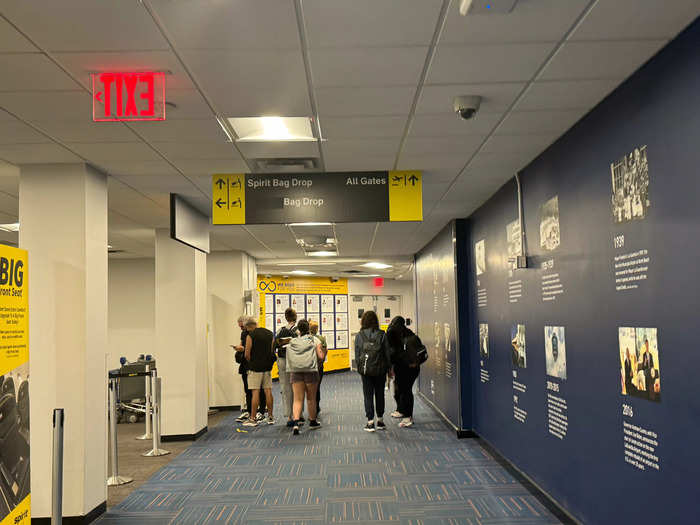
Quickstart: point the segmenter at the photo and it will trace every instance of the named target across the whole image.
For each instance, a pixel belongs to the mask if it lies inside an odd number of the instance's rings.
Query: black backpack
[[[422,365],[428,358],[427,348],[423,344],[418,336],[411,332],[407,336],[403,338],[403,347],[402,358],[403,364],[407,366],[413,364]]]
[[[359,332],[361,343],[359,354],[359,358],[357,363],[358,371],[361,375],[372,376],[380,376],[386,373],[388,369],[388,365],[384,351],[384,333],[380,331],[373,331],[369,337],[364,330]]]

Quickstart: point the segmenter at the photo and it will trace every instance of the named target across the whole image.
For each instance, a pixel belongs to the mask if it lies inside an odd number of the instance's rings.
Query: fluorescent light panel
[[[237,142],[304,142],[317,140],[312,131],[310,118],[306,117],[289,117],[267,116],[261,117],[228,118],[228,120],[238,137]]]
[[[330,251],[320,250],[322,251],[317,251],[307,252],[306,255],[312,257],[333,257],[338,255],[336,251]]]
[[[320,226],[330,226],[333,224],[329,222],[305,222],[303,223],[293,223],[287,224],[287,226],[294,227],[302,227],[307,226],[311,227]]]
[[[375,269],[385,269],[393,267],[390,265],[378,262],[370,262],[360,265],[363,267]]]
[[[18,232],[19,230],[20,225],[17,221],[16,223],[0,224],[0,230],[7,232]]]
[[[315,275],[315,272],[310,271],[306,270],[295,270],[291,272],[290,273],[290,274],[295,275],[303,275],[301,276]]]

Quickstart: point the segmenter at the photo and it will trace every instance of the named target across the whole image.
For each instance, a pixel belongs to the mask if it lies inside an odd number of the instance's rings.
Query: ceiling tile
[[[122,175],[115,177],[121,182],[143,193],[182,193],[192,190],[192,183],[182,176],[178,174],[176,175]]]
[[[86,87],[91,87],[91,78],[89,74],[106,71],[137,72],[148,71],[165,72],[166,90],[166,101],[169,89],[195,89],[186,73],[175,56],[171,51],[109,51],[81,53],[77,52],[63,53],[55,53],[56,58],[80,80]]]
[[[441,5],[441,0],[305,0],[303,5],[310,47],[421,45],[428,45],[434,32]]]
[[[531,79],[538,68],[544,61],[548,54],[554,47],[555,43],[525,43],[521,44],[477,45],[466,46],[448,45],[438,46],[426,83],[474,83],[517,82]]]
[[[358,48],[326,48],[309,51],[315,87],[387,86],[404,85],[416,86],[425,61],[428,47],[415,47],[380,47]],[[386,66],[391,63],[391,67]]]
[[[512,12],[507,14],[492,14],[460,16],[459,11],[459,2],[452,2],[440,43],[461,44],[518,42],[536,42],[559,41],[572,25],[589,2],[585,0],[537,0],[536,2],[520,1]]]
[[[140,2],[96,2],[92,0],[62,0],[58,2],[28,2],[24,0],[4,0],[2,13],[24,32],[32,36],[38,45],[50,51],[80,51],[87,50],[96,51],[109,50],[168,49],[167,43]]]
[[[220,140],[217,142],[196,142],[192,143],[184,142],[153,142],[152,145],[170,160],[187,159],[229,159],[240,160],[240,155],[232,143],[226,142]]]
[[[375,223],[341,223],[335,225],[335,229],[338,241],[339,253],[341,257],[350,255],[355,256],[368,254],[371,240],[374,233]]]
[[[455,178],[459,171],[459,169],[433,169],[429,170],[422,170],[423,178],[423,184],[431,183],[450,182]]]
[[[126,127],[122,123],[114,122],[93,122],[90,116],[86,115],[82,120],[41,120],[31,122],[55,138],[64,142],[133,142],[139,139]]]
[[[83,157],[90,161],[97,162],[114,160],[117,161],[151,161],[160,160],[158,154],[152,150],[149,146],[141,142],[134,142],[130,143],[67,143],[67,146]]]
[[[350,88],[346,87],[324,88],[315,89],[317,97],[321,119],[331,116],[343,117],[348,116],[407,116],[416,88],[409,86],[399,86],[395,87],[362,87]]]
[[[286,0],[267,0],[263,2],[237,2],[214,0],[199,0],[195,2],[174,2],[170,0],[150,0],[178,48],[186,49],[287,49],[300,46],[295,12],[293,3]]]
[[[351,138],[374,138],[401,137],[406,123],[406,117],[402,116],[385,116],[383,117],[347,117],[343,118],[331,117],[324,118],[321,122],[321,128],[324,138],[329,140]]]
[[[62,163],[81,162],[81,158],[75,155],[59,145],[50,143],[44,143],[40,144],[26,144],[0,145],[0,159],[16,164],[41,163]]]
[[[350,154],[336,154],[331,152],[326,153],[324,144],[324,156],[325,166],[327,171],[368,171],[391,170],[396,159],[396,155],[372,156],[361,156]]]
[[[447,169],[461,169],[464,165],[468,157],[465,155],[447,155],[443,154],[439,155],[409,155],[402,153],[398,163],[397,169],[402,170],[424,170]]]
[[[564,44],[556,54],[540,76],[538,80],[619,79],[625,79],[666,44],[666,40],[649,40],[643,41],[572,42]]]
[[[96,164],[112,175],[167,175],[174,176],[180,174],[172,166],[163,160],[151,161],[135,161],[112,160],[108,161],[101,161]]]
[[[238,142],[237,145],[240,149],[242,154],[248,159],[257,158],[293,158],[312,157],[316,158],[319,157],[318,142],[305,142]]]
[[[438,137],[418,137],[412,136],[407,138],[402,153],[402,157],[405,155],[410,157],[415,156],[440,154],[456,156],[461,156],[465,161],[472,155],[483,141],[486,136],[476,135],[466,135],[462,136]]]
[[[181,141],[196,142],[221,142],[227,139],[218,123],[213,117],[205,119],[190,119],[168,120],[156,122],[133,122],[128,125],[136,130],[140,135],[150,142],[177,142]]]
[[[166,121],[171,120],[201,118],[213,118],[213,114],[210,108],[206,103],[199,91],[186,89],[180,90],[172,89],[166,92],[166,101],[172,105],[166,105]]]
[[[29,126],[17,120],[0,121],[0,144],[38,143],[48,143],[52,141],[40,133],[36,131]]]
[[[591,11],[577,28],[570,39],[575,40],[670,39],[674,37],[684,28],[700,15],[700,4],[695,0],[675,0],[661,4],[656,0],[598,0]]]
[[[219,173],[245,173],[250,171],[244,161],[240,160],[235,160],[212,159],[208,160],[174,160],[173,163],[182,171],[187,175],[203,175]]]
[[[79,118],[83,116],[92,118],[92,107],[91,96],[85,91],[66,91],[34,92],[0,92],[0,106],[26,120],[30,121],[51,119],[62,120],[69,120]]]
[[[300,51],[282,50],[273,51],[185,50],[183,55],[205,92],[213,101],[219,112],[228,117],[239,116],[277,115],[284,116],[306,116],[311,114],[304,64]]]
[[[4,19],[0,18],[0,49],[2,53],[25,52],[33,52],[37,50],[27,39],[18,32],[8,23]]]
[[[551,110],[582,109],[589,110],[614,89],[618,84],[618,80],[608,79],[601,80],[565,81],[557,81],[537,82],[530,86],[528,90],[513,109],[517,111],[532,110]]]
[[[499,134],[492,135],[486,142],[482,150],[485,153],[519,153],[523,152],[528,153],[535,151],[538,153],[542,151],[556,139],[557,135],[551,133],[547,134],[538,134],[530,133],[525,135],[519,134],[515,135]]]
[[[496,132],[500,134],[545,134],[549,133],[557,135],[561,135],[578,121],[587,111],[583,109],[575,109],[571,110],[545,111],[520,111],[510,112],[499,126]]]
[[[63,71],[44,55],[37,53],[0,54],[0,70],[2,74],[0,78],[0,91],[49,91],[77,89],[79,86]]]
[[[434,182],[424,179],[422,191],[424,206],[424,212],[426,211],[425,207],[427,204],[434,203],[440,200],[449,187],[451,181]]]
[[[396,156],[400,141],[400,136],[394,138],[360,139],[331,139],[323,143],[323,147],[324,153],[332,156],[367,156],[371,157]]]
[[[483,97],[477,117],[482,113],[495,113],[502,112],[510,106],[525,85],[524,81],[511,83],[477,84],[426,85],[423,89],[416,110],[416,114],[454,114],[453,105],[455,96],[468,95],[477,95]]]
[[[502,117],[502,113],[483,113],[479,111],[476,116],[466,122],[454,113],[447,113],[436,115],[415,115],[410,133],[410,137],[431,137],[464,136],[473,135],[484,136],[491,132],[497,124],[498,120]]]

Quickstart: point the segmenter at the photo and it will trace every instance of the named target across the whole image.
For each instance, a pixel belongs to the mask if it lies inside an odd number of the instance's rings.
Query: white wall
[[[130,361],[135,361],[141,353],[155,355],[155,258],[144,259],[109,259],[109,311],[108,315],[109,337],[109,348],[106,365],[111,369],[119,367],[119,357],[124,356]]]
[[[349,295],[396,295],[401,297],[401,314],[403,317],[410,318],[415,321],[415,298],[412,280],[403,280],[385,279],[383,288],[375,288],[373,278],[349,278],[348,283]]]
[[[243,387],[241,377],[238,373],[238,365],[234,359],[234,352],[230,345],[237,345],[240,340],[240,331],[235,321],[241,315],[255,315],[257,310],[257,294],[253,293],[254,303],[246,305],[243,292],[256,289],[257,274],[255,260],[244,252],[230,251],[228,252],[212,252],[207,258],[208,292],[208,324],[209,332],[208,343],[209,365],[209,407],[241,406],[244,402]]]

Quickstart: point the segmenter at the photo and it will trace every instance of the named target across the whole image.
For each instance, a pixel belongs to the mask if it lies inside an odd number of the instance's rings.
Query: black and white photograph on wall
[[[489,358],[489,347],[488,324],[486,323],[479,323],[479,350],[481,359],[485,360]]]
[[[618,160],[610,164],[612,191],[611,201],[612,205],[612,214],[614,223],[621,223],[645,218],[651,205],[649,197],[649,174],[647,156],[647,145],[635,149]]]
[[[660,372],[658,338],[658,328],[630,327],[619,327],[618,331],[621,372],[621,390],[623,394],[653,401],[660,402]]]
[[[484,273],[486,269],[485,244],[485,238],[475,243],[475,249],[476,271],[476,275],[478,276]]]
[[[540,209],[540,247],[548,251],[554,250],[559,246],[561,241],[560,234],[558,196],[555,196],[542,205]]]
[[[509,259],[512,259],[521,254],[522,242],[520,231],[520,224],[518,220],[516,220],[507,224],[506,229],[507,251]]]
[[[546,368],[547,375],[558,378],[563,380],[567,380],[566,353],[565,328],[560,326],[544,326],[545,346]]]
[[[513,368],[526,368],[527,363],[526,360],[526,348],[525,325],[521,324],[517,324],[511,326],[511,343],[512,347],[511,354]]]

